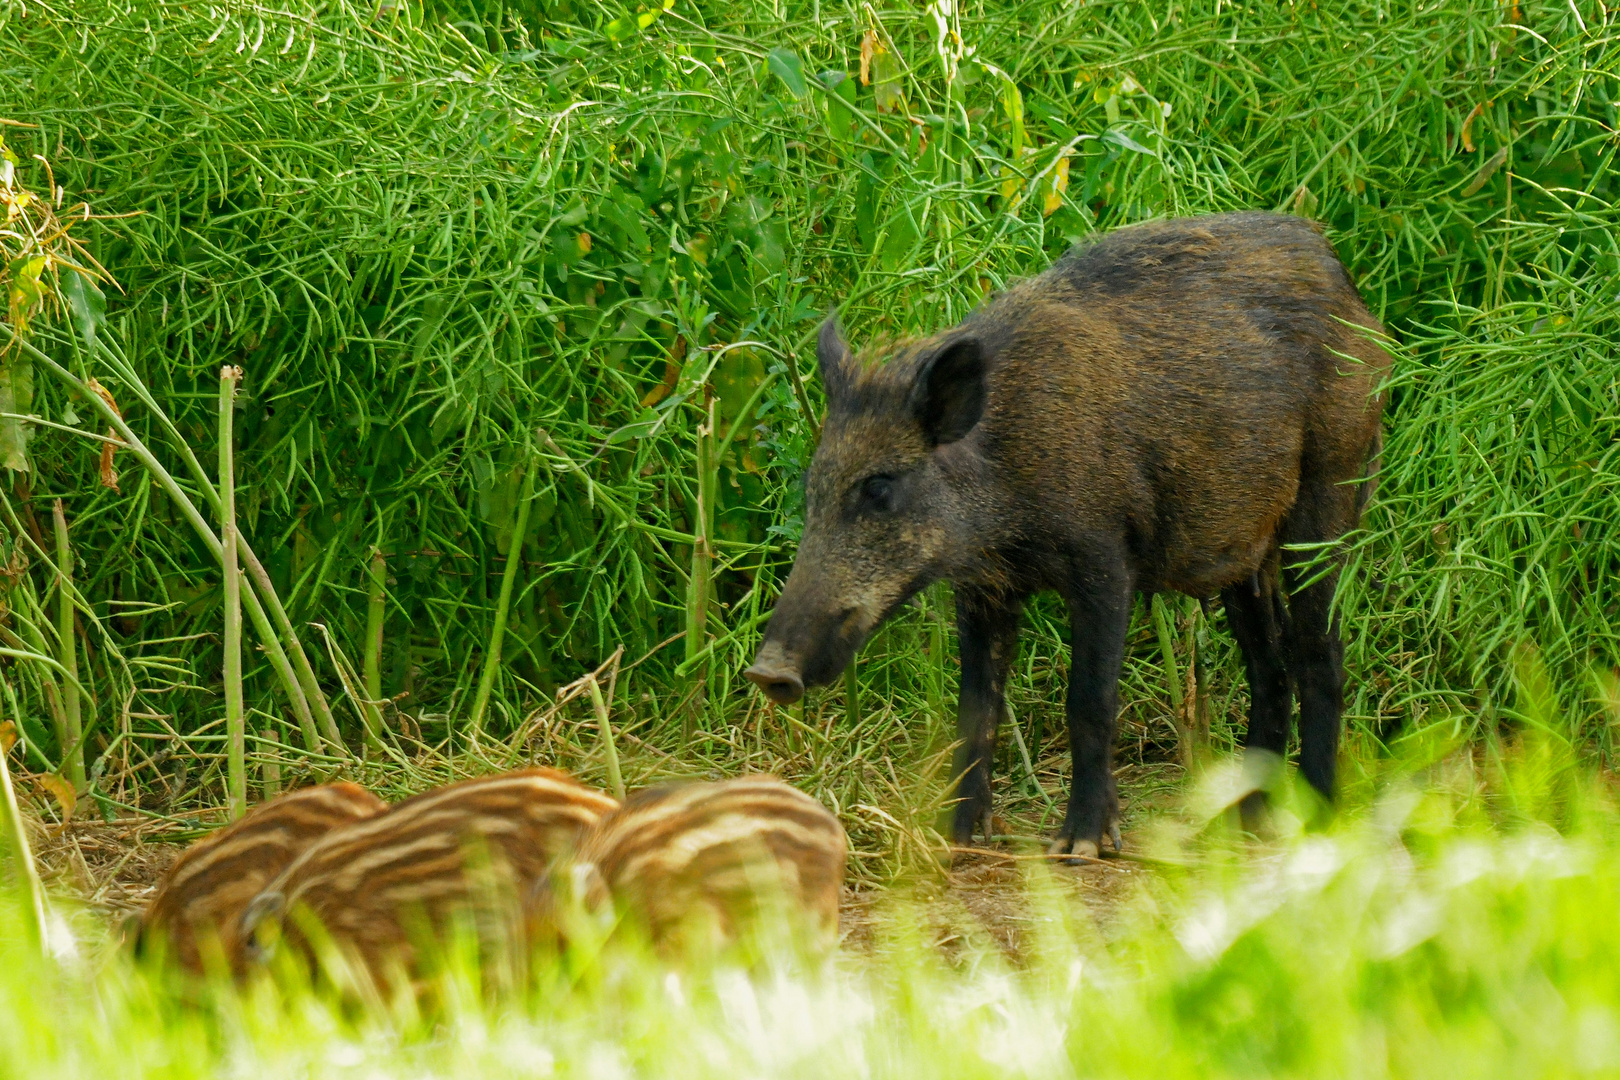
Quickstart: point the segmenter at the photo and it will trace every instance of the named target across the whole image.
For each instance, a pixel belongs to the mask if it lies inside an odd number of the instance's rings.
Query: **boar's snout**
[[[804,695],[804,683],[799,667],[788,655],[778,642],[767,642],[756,656],[754,664],[743,672],[744,676],[759,687],[761,691],[775,703],[786,705],[797,701]]]

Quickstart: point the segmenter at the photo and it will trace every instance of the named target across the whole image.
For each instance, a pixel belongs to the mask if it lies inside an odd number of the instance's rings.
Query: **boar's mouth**
[[[782,619],[788,612],[778,605],[753,664],[742,674],[776,704],[791,704],[799,700],[807,689],[832,683],[841,675],[861,646],[901,607],[928,583],[924,580],[909,588],[876,619],[863,628],[857,610],[848,610],[815,626],[806,626],[801,619]],[[781,626],[784,621],[797,625]]]

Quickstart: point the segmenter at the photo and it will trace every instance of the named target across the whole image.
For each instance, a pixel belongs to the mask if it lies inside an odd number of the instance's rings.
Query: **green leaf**
[[[1102,135],[1103,140],[1135,152],[1152,156],[1157,156],[1155,151],[1137,142],[1117,129],[1110,129]]]
[[[872,76],[875,107],[880,112],[890,112],[905,109],[905,98],[903,88],[904,71],[897,56],[880,47],[874,54],[872,62]]]
[[[802,62],[796,53],[783,47],[775,47],[766,56],[768,69],[781,79],[795,98],[803,98],[807,91]]]
[[[856,80],[847,73],[840,71],[825,71],[819,76],[821,83],[833,92],[827,98],[826,109],[830,132],[836,137],[847,137],[854,122],[853,110],[856,97]]]
[[[14,350],[0,362],[0,412],[16,414],[29,414],[33,403],[33,376],[32,361]],[[33,434],[33,426],[19,419],[0,419],[0,465],[13,471],[26,472],[31,471],[27,453],[27,445]]]
[[[106,306],[105,295],[88,275],[71,269],[61,277],[61,290],[75,324],[88,349],[93,351],[98,330],[104,321]]]

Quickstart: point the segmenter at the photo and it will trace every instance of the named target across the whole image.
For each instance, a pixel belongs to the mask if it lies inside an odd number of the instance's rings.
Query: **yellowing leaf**
[[[13,328],[19,336],[26,334],[29,321],[42,307],[46,297],[45,285],[41,281],[41,276],[47,265],[47,256],[36,256],[28,259],[18,259],[11,264],[11,280],[9,293],[10,319]]]
[[[577,244],[581,254],[587,254],[591,252],[593,244],[590,234],[582,231],[577,237]]]
[[[1057,161],[1052,170],[1043,205],[1043,216],[1049,216],[1062,206],[1069,183],[1069,158],[1066,154]]]
[[[902,80],[903,72],[899,59],[879,44],[872,58],[871,70],[875,80],[874,95],[875,105],[879,112],[889,112],[902,109],[905,103]]]
[[[865,86],[870,84],[870,74],[872,60],[878,47],[876,33],[872,30],[868,30],[861,40],[860,51],[860,68],[859,77],[861,85]]]
[[[36,778],[36,782],[56,800],[61,808],[63,821],[71,820],[76,806],[76,795],[71,784],[58,775],[46,774]]]
[[[16,743],[18,738],[14,722],[8,720],[0,723],[0,755],[7,754]]]
[[[662,383],[654,386],[640,401],[641,407],[650,407],[662,400],[675,389],[682,368],[673,361],[666,361],[666,367]]]
[[[1463,197],[1469,197],[1480,191],[1500,167],[1508,160],[1508,149],[1505,145],[1497,151],[1481,168],[1474,178],[1462,191]]]

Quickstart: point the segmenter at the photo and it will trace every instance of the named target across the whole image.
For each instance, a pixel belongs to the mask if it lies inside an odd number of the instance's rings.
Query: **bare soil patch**
[[[1075,864],[1048,860],[1032,839],[1052,830],[1051,809],[1030,798],[1011,799],[997,825],[1013,837],[997,840],[976,851],[959,852],[936,872],[882,887],[846,886],[842,903],[841,934],[846,948],[862,952],[875,948],[890,907],[900,900],[939,946],[950,951],[975,938],[991,943],[1014,961],[1023,955],[1028,934],[1039,915],[1033,910],[1025,879],[1034,862],[1044,864],[1061,897],[1068,899],[1106,935],[1120,906],[1154,873],[1153,866],[1115,857]],[[31,839],[42,876],[53,893],[73,895],[112,925],[144,909],[163,874],[189,843],[215,823],[211,815],[175,822],[133,817],[106,821],[89,817],[58,824],[31,822]],[[1120,770],[1126,852],[1139,848],[1133,835],[1155,809],[1167,804],[1174,783],[1159,766],[1125,765]]]

